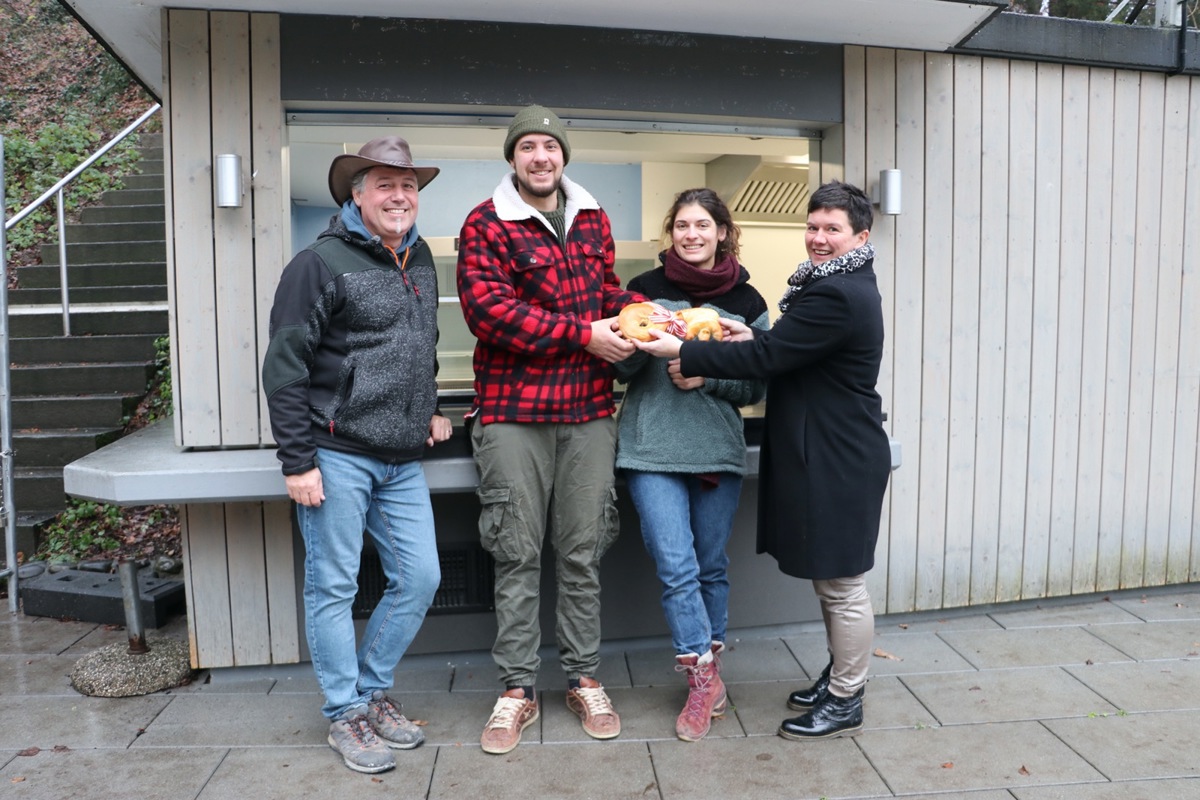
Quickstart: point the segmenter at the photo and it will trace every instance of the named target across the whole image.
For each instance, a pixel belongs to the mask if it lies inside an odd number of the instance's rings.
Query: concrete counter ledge
[[[67,495],[121,505],[169,504],[286,500],[287,495],[274,448],[211,450],[189,450],[175,445],[172,426],[169,419],[135,432],[64,467],[64,488]],[[478,481],[475,467],[462,435],[457,430],[455,438],[436,447],[423,463],[431,492],[454,492],[473,491]]]
[[[165,420],[125,437],[64,467],[64,488],[67,495],[121,505],[176,504],[216,502],[263,501],[287,499],[274,448],[211,450],[190,450],[174,445],[172,424]],[[433,448],[422,463],[431,493],[473,492],[479,483],[464,431],[456,428],[452,439]],[[748,420],[748,476],[757,476],[759,464],[759,428]],[[901,465],[901,444],[892,439],[892,470]]]

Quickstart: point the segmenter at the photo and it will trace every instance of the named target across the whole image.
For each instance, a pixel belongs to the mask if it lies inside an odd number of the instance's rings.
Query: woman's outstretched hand
[[[736,320],[725,318],[720,318],[723,334],[722,342],[733,342],[748,341],[754,339],[754,333],[752,328],[742,322]]]
[[[657,357],[674,358],[678,357],[683,342],[671,334],[651,328],[648,332],[652,338],[645,342],[633,340],[638,349],[649,353]]]

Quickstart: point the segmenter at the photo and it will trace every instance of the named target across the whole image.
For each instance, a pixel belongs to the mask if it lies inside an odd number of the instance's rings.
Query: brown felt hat
[[[341,205],[351,197],[352,179],[362,170],[377,166],[387,166],[404,169],[412,169],[417,175],[418,189],[422,189],[439,174],[440,169],[436,167],[418,167],[413,162],[409,145],[406,140],[398,136],[387,136],[374,139],[363,145],[357,155],[345,154],[335,157],[330,168],[328,180],[330,191],[336,202]]]

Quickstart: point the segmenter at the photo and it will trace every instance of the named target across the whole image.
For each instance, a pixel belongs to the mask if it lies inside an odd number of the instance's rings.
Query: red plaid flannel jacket
[[[510,173],[501,182],[493,197],[472,210],[461,229],[457,270],[458,294],[468,327],[477,339],[473,360],[475,399],[472,412],[483,425],[495,422],[544,422],[581,423],[614,414],[611,366],[584,350],[591,337],[590,322],[616,315],[624,305],[644,299],[639,295],[622,290],[613,269],[614,249],[608,217],[589,193],[565,177],[561,180],[566,198],[567,242],[561,245],[547,222],[520,198]]]

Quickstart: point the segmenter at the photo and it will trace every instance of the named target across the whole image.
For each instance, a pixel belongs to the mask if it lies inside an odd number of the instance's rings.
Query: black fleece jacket
[[[286,266],[277,289],[270,319],[270,341],[263,365],[263,381],[273,430],[284,475],[299,474],[317,466],[316,447],[369,455],[392,463],[420,459],[436,407],[436,361],[438,288],[432,253],[420,237],[406,250],[395,254],[375,237],[368,240],[346,228],[339,215],[335,215],[328,230]]]

